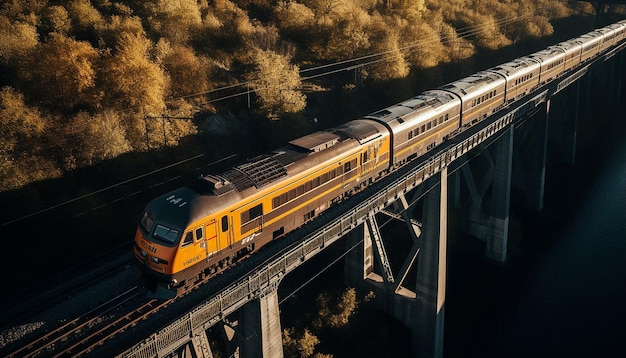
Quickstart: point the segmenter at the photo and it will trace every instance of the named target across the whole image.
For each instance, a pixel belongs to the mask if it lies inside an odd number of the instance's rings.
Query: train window
[[[300,195],[304,194],[304,185],[301,185],[296,188],[296,196],[300,196]]]
[[[421,128],[420,133],[424,133],[426,129],[424,128],[426,128],[425,125],[422,125]]]
[[[147,211],[146,212],[145,211],[141,220],[141,225],[144,230],[149,233],[151,232],[154,222]]]
[[[408,134],[408,140],[411,140],[413,137],[413,131],[409,131]]]
[[[222,232],[224,232],[228,231],[229,227],[228,218],[227,216],[223,216],[221,220],[221,224]]]
[[[195,229],[195,235],[196,241],[201,240],[203,237],[203,231],[202,227]]]
[[[287,200],[289,201],[295,199],[296,195],[296,189],[293,189],[289,191],[288,194]]]
[[[417,128],[412,132],[414,132],[414,136],[417,136],[419,133],[419,128]]]
[[[193,243],[193,236],[192,232],[187,232],[183,241],[182,244],[183,247]]]
[[[155,237],[166,241],[170,243],[172,243],[176,242],[179,233],[177,230],[161,225],[157,224],[155,230],[154,235]]]
[[[241,223],[243,224],[248,222],[258,217],[262,216],[263,212],[262,208],[262,204],[260,204],[246,211],[241,213]]]
[[[437,123],[442,124],[444,120],[444,117],[442,116],[439,117],[439,122]]]
[[[447,112],[445,115],[445,121],[449,120],[449,115]]]

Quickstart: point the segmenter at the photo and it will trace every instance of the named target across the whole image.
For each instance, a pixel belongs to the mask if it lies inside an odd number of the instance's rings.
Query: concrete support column
[[[562,159],[566,164],[574,164],[576,157],[577,135],[577,130],[580,112],[581,88],[582,79],[576,82],[575,106],[571,118],[566,118],[563,126],[564,130],[564,141]]]
[[[420,245],[417,264],[416,297],[415,317],[413,325],[413,339],[415,350],[419,357],[443,357],[443,351],[446,278],[447,256],[447,211],[448,207],[447,198],[448,188],[447,167],[440,172],[440,184],[431,190],[424,198],[422,234],[419,241]]]
[[[528,206],[532,209],[536,210],[540,210],[543,208],[543,204],[545,189],[545,180],[547,159],[548,139],[548,132],[549,126],[551,101],[549,99],[546,103],[545,119],[540,117],[534,120],[534,134],[537,151],[536,155],[537,157],[532,160],[533,167],[530,179],[531,181]]]
[[[514,135],[514,126],[510,126],[501,138],[494,144],[496,149],[494,174],[490,213],[486,238],[486,249],[485,256],[490,259],[503,263],[507,257],[507,250],[510,206],[511,184],[512,162]]]
[[[278,299],[278,293],[276,289],[258,299],[250,302],[243,306],[240,310],[240,317],[239,321],[240,331],[240,349],[242,357],[251,358],[283,358],[283,352],[279,308]]]
[[[461,174],[460,170],[455,170],[453,176],[452,175],[453,185],[453,205],[454,209],[459,209],[461,206]]]

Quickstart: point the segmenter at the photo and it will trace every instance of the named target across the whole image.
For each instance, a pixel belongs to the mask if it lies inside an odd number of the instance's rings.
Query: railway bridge
[[[622,96],[624,57],[622,45],[542,87],[463,133],[341,204],[330,209],[318,218],[255,255],[253,267],[238,264],[236,277],[221,277],[206,284],[209,295],[191,311],[183,313],[147,337],[138,337],[140,342],[120,353],[118,357],[213,356],[206,334],[209,328],[237,315],[237,326],[229,325],[229,332],[237,331],[236,352],[243,357],[283,357],[278,289],[283,278],[340,239],[350,251],[345,258],[345,281],[350,286],[375,293],[375,305],[408,327],[412,333],[412,348],[415,355],[422,357],[442,357],[446,300],[446,277],[449,219],[453,214],[460,228],[484,241],[486,259],[499,263],[507,261],[511,189],[523,191],[527,207],[539,210],[543,206],[548,148],[565,162],[573,163],[576,159],[577,130],[581,111],[589,111],[592,91],[602,87],[605,103],[593,103],[593,106],[608,106]],[[378,222],[384,217],[404,223],[409,249],[400,268],[391,266],[387,249],[398,237],[386,237]]]

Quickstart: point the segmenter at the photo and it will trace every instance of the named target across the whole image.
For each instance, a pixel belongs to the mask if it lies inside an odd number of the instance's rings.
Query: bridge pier
[[[530,151],[529,155],[522,161],[528,163],[527,172],[524,176],[529,182],[525,185],[527,201],[526,206],[531,209],[540,211],[543,207],[545,188],[545,184],[548,144],[548,133],[550,122],[551,100],[547,100],[546,105],[545,112],[536,114],[534,118],[530,118],[527,122],[532,131],[530,134],[532,146],[521,151]]]
[[[375,250],[375,233],[379,230],[368,227],[377,225],[375,220],[369,220],[363,225],[351,231],[348,235],[348,246],[351,247],[361,242],[358,249],[347,255],[345,263],[345,278],[348,284],[366,292],[373,291],[375,295],[374,303],[381,309],[405,324],[412,332],[412,348],[414,353],[420,357],[443,357],[445,298],[447,253],[447,168],[443,168],[440,173],[436,175],[417,188],[410,205],[401,194],[396,204],[411,236],[412,246],[397,276],[386,273],[382,275],[375,273],[374,254],[380,266],[384,258],[380,257],[380,250]],[[433,186],[423,197],[423,223],[421,229],[418,222],[411,218],[410,212],[417,198],[421,197],[424,189]],[[405,280],[412,272],[416,272],[415,287],[407,287]]]
[[[239,311],[239,320],[240,352],[242,357],[249,358],[283,358],[282,338],[277,289],[275,288],[268,293],[255,300],[246,303]]]
[[[487,228],[487,234],[485,238],[485,256],[488,258],[500,263],[506,262],[507,252],[509,224],[510,204],[513,148],[514,138],[514,126],[510,126],[504,133],[501,138],[494,143],[495,147],[495,162],[490,211]]]

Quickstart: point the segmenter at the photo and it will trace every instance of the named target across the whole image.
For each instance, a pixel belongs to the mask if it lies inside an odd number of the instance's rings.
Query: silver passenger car
[[[498,73],[506,78],[506,92],[505,94],[507,103],[514,101],[528,94],[532,89],[536,88],[539,84],[541,66],[537,60],[527,57],[525,58],[518,58],[512,61],[502,64],[486,71]]]
[[[535,60],[539,63],[540,67],[539,85],[543,85],[550,82],[556,78],[563,74],[565,62],[565,51],[556,47],[551,47],[551,48],[542,50],[525,57]]]
[[[447,92],[439,90],[431,90],[405,101],[366,116],[362,118],[373,120],[383,124],[389,129],[392,134],[391,150],[394,161],[393,165],[400,165],[419,156],[455,134],[459,126],[461,100],[455,96]]]
[[[491,72],[482,71],[439,88],[439,89],[447,91],[457,96],[461,99],[462,104],[461,127],[468,127],[477,122],[492,114],[504,106],[505,102],[505,78],[501,75]]]

